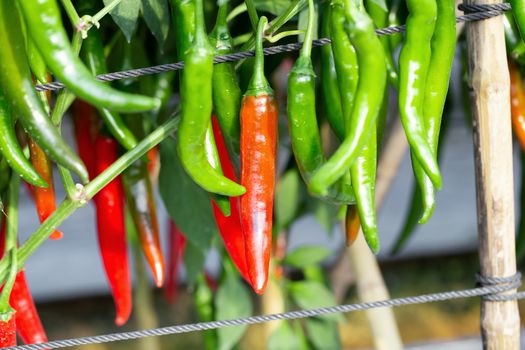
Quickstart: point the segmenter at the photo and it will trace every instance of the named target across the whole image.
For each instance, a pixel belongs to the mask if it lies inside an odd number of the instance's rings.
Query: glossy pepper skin
[[[44,188],[31,186],[32,195],[36,206],[40,223],[44,222],[56,209],[55,194],[53,179],[52,164],[41,148],[30,138],[29,138],[28,142],[30,154],[30,160],[35,169],[46,183],[47,187]],[[55,230],[50,236],[51,239],[62,239],[63,233],[57,230]]]
[[[256,293],[262,293],[267,285],[272,236],[272,221],[275,178],[277,138],[277,108],[273,93],[264,75],[264,58],[262,50],[263,34],[267,21],[266,17],[261,17],[258,25],[257,36],[256,54],[253,75],[247,91],[242,99],[241,112],[241,182],[246,188],[246,194],[240,197],[241,216],[245,245],[246,260],[252,287]]]
[[[17,140],[14,127],[13,112],[11,107],[7,101],[1,89],[0,90],[0,133],[3,137],[0,137],[0,150],[4,158],[12,169],[18,173],[26,182],[36,186],[45,187],[47,184],[33,167],[31,163],[26,158]]]
[[[360,11],[355,4],[348,1],[345,4],[347,21],[346,30],[356,51],[358,62],[367,62],[359,67],[359,79],[348,127],[346,127],[346,136],[344,141],[328,161],[314,174],[308,187],[311,193],[318,195],[325,195],[328,191],[328,187],[343,175],[356,160],[364,146],[367,142],[376,126],[377,119],[382,105],[386,82],[386,69],[384,49],[375,33],[373,23],[364,11]]]
[[[427,140],[423,110],[428,71],[430,66],[431,54],[431,41],[434,33],[437,14],[437,7],[436,0],[407,0],[408,14],[406,35],[399,59],[400,73],[399,96],[399,107],[401,120],[413,154],[432,182],[434,186],[440,189],[442,181],[435,155]]]
[[[360,228],[361,228],[358,209],[356,205],[351,205],[347,207],[347,211],[345,217],[345,228],[346,242],[347,246],[351,246],[356,240],[358,236]]]
[[[447,94],[454,56],[456,44],[456,29],[455,6],[454,0],[437,0],[437,18],[434,35],[432,36],[431,47],[432,53],[425,86],[424,95],[424,103],[423,114],[426,139],[433,155],[433,159],[437,162],[437,151],[442,117]],[[423,212],[419,223],[422,224],[426,223],[432,215],[435,208],[435,195],[434,186],[431,180],[426,174],[417,157],[412,152],[412,162],[415,175],[422,196]]]
[[[101,35],[98,30],[91,30],[88,36],[83,42],[82,55],[86,64],[93,75],[103,74],[107,73],[107,68],[102,41]],[[125,149],[129,150],[133,148],[137,145],[137,141],[134,135],[127,127],[119,114],[104,108],[100,108],[99,113],[110,133]]]
[[[124,179],[124,185],[127,203],[136,228],[143,252],[153,274],[157,287],[163,286],[165,278],[165,267],[164,258],[160,242],[158,222],[152,184],[149,175],[146,162],[139,160],[130,166],[126,171]]]
[[[122,325],[129,319],[132,307],[131,284],[129,269],[124,213],[123,191],[120,177],[117,177],[101,190],[95,197],[98,239],[104,267],[113,296],[116,308],[115,324]],[[95,168],[96,174],[100,174],[118,159],[118,143],[113,139],[101,134],[96,138],[95,147],[96,161]]]
[[[95,157],[94,146],[99,127],[98,118],[98,113],[94,107],[80,100],[74,100],[72,111],[73,116],[74,130],[78,153],[85,165],[91,180],[95,178],[97,174],[95,168]]]
[[[509,67],[511,86],[511,111],[514,134],[517,138],[521,146],[523,151],[525,151],[525,90],[523,87],[523,83],[520,71],[516,64],[509,60]]]
[[[196,0],[195,5],[195,33],[193,42],[185,52],[184,58],[185,64],[182,75],[181,88],[181,122],[178,134],[178,151],[182,164],[186,171],[195,182],[208,192],[228,196],[238,196],[246,192],[243,187],[223,176],[219,168],[215,169],[210,163],[209,152],[205,149],[211,140],[206,137],[211,137],[212,87],[213,61],[214,51],[206,35],[204,23],[204,17],[202,0]]]
[[[235,62],[216,64],[213,69],[213,98],[214,110],[221,129],[222,135],[227,148],[236,165],[238,165],[240,148],[239,142],[240,136],[240,125],[239,116],[242,94],[235,70]],[[219,6],[216,24],[211,36],[211,41],[215,48],[215,55],[221,55],[228,54],[233,52],[233,44],[226,20],[228,8],[228,2],[225,2]]]
[[[519,29],[520,33],[523,39],[525,36],[525,1],[523,0],[509,0],[512,6],[512,12],[513,14]]]
[[[32,344],[43,343],[48,341],[46,334],[37,311],[26,279],[24,270],[17,273],[13,287],[9,299],[10,304],[16,312],[16,318],[15,322],[16,326],[16,331],[24,344]],[[2,222],[0,231],[0,251],[3,256],[4,248],[5,250],[6,224],[5,216]]]
[[[112,110],[126,112],[138,112],[158,108],[159,101],[145,96],[128,94],[114,89],[96,80],[73,52],[67,35],[62,23],[60,11],[56,0],[22,0],[17,1],[26,20],[28,31],[51,72],[75,94],[80,98],[94,105]]]
[[[217,225],[220,234],[227,252],[242,277],[248,282],[251,282],[247,268],[245,249],[245,245],[242,228],[241,219],[241,215],[239,207],[239,197],[230,197],[231,216],[225,217],[212,199],[213,212]],[[238,180],[234,168],[229,156],[228,152],[217,118],[212,117],[212,122],[213,128],[221,163],[225,176],[234,181]]]
[[[3,91],[7,100],[13,107],[26,131],[34,139],[50,158],[54,160],[59,164],[75,172],[83,182],[88,182],[88,175],[84,166],[78,157],[62,138],[56,128],[52,123],[36,93],[27,59],[20,21],[17,15],[18,11],[14,1],[2,1],[0,8],[0,47],[2,47],[2,55],[0,55],[0,87]],[[32,10],[36,14],[36,9]]]
[[[359,72],[358,59],[354,48],[344,28],[345,22],[344,9],[342,4],[332,3],[331,16],[331,27],[332,49],[335,62],[335,66],[337,74],[337,81],[341,97],[345,135],[350,126],[352,115],[352,111],[359,78]]]
[[[316,113],[315,80],[315,74],[311,58],[311,44],[313,35],[314,25],[312,20],[309,25],[302,50],[299,57],[293,66],[288,77],[288,89],[287,114],[293,152],[303,180],[308,184],[313,173],[321,167],[325,160],[322,147]],[[338,204],[355,203],[355,196],[350,185],[341,182],[329,190],[328,195],[321,197],[325,201]],[[315,18],[314,5],[310,4],[311,13],[309,18]]]
[[[345,135],[343,114],[341,100],[341,95],[339,89],[334,58],[331,45],[324,45],[319,48],[321,59],[320,75],[322,96],[323,96],[323,105],[326,117],[333,131],[340,140],[343,140]],[[331,32],[331,7],[329,2],[323,2],[323,11],[321,27],[321,37],[332,37]]]
[[[508,55],[517,62],[521,64],[525,64],[525,43],[522,39],[513,17],[513,14],[507,13],[503,16],[503,20],[505,31],[505,35],[506,47]]]

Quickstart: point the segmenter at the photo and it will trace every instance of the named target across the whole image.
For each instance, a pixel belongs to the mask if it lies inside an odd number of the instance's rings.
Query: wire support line
[[[491,4],[480,5],[460,4],[458,8],[467,14],[456,18],[456,22],[470,22],[484,20],[502,15],[507,11],[511,10],[511,5],[507,3]],[[184,66],[184,62],[180,61],[175,63],[166,64],[123,71],[109,73],[96,76],[97,80],[104,82],[109,82],[113,81],[163,73],[170,71],[181,70]],[[302,41],[297,43],[293,43],[263,48],[264,56],[290,52],[299,51],[303,45]],[[214,57],[214,64],[233,62],[241,60],[255,56],[255,51],[248,51],[233,53]],[[376,32],[378,36],[399,34],[405,31],[406,25],[400,25],[377,29]],[[59,81],[34,86],[37,91],[58,91],[66,86]],[[312,43],[314,47],[327,45],[331,43],[329,38],[314,39]]]
[[[511,301],[525,298],[525,292],[512,292],[521,286],[521,272],[513,276],[501,278],[476,276],[477,284],[483,283],[487,285],[471,289],[436,293],[371,302],[333,306],[307,310],[302,310],[276,314],[253,316],[244,318],[197,323],[118,333],[52,341],[46,343],[23,345],[5,348],[9,350],[35,350],[56,349],[69,347],[138,339],[147,337],[179,334],[216,329],[226,327],[257,324],[280,320],[292,320],[338,313],[347,313],[383,307],[394,307],[467,298],[482,297],[490,301]]]

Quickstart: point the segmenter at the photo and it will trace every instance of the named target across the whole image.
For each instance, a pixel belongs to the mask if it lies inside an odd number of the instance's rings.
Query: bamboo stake
[[[380,300],[388,300],[390,296],[385,284],[376,258],[366,244],[362,231],[361,230],[356,241],[348,250],[352,268],[355,275],[358,294],[361,302],[368,302]],[[408,145],[401,123],[397,117],[384,148],[384,152],[378,166],[376,189],[376,209],[378,212],[408,150]],[[392,308],[379,308],[365,311],[373,336],[375,350],[395,350],[404,349],[399,333]]]
[[[510,107],[509,76],[507,64],[502,16],[491,19],[467,24],[467,37],[469,56],[470,87],[473,109],[474,141],[478,218],[479,253],[482,275],[489,277],[506,277],[516,274],[514,213],[512,142]],[[483,339],[484,349],[519,349],[520,335],[520,319],[516,301],[506,302],[494,302],[482,301],[481,314],[481,331]],[[501,3],[501,0],[467,0],[468,4],[488,4]]]

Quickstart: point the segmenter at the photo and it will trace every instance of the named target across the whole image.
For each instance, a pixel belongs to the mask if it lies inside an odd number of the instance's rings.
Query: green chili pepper
[[[388,26],[399,26],[401,23],[399,17],[403,0],[393,0],[389,3]],[[397,33],[399,34],[388,35],[389,43],[391,52],[395,52],[401,43],[403,37],[401,33]]]
[[[181,90],[181,122],[178,135],[178,151],[185,170],[196,183],[209,192],[230,196],[239,196],[245,192],[245,188],[222,175],[220,168],[214,169],[210,163],[205,149],[207,132],[211,129],[213,56],[214,52],[206,35],[202,0],[195,0],[195,35],[194,40],[190,47],[185,53],[185,64],[182,75]]]
[[[28,133],[45,152],[51,158],[61,165],[76,172],[84,183],[88,181],[87,171],[79,158],[61,137],[58,131],[52,123],[35,91],[27,59],[22,31],[15,2],[11,1],[2,1],[0,8],[0,46],[2,50],[0,57],[0,89],[4,92],[4,97],[17,113],[20,121]]]
[[[342,3],[332,3],[331,16],[331,29],[332,47],[337,75],[337,80],[341,98],[343,114],[344,129],[347,130],[351,121],[350,120],[354,103],[355,95],[358,83],[359,71],[356,52],[344,28],[345,22],[345,18]]]
[[[28,31],[50,70],[64,85],[80,98],[100,107],[126,112],[138,112],[153,109],[158,106],[159,101],[148,97],[120,92],[96,80],[75,54],[72,49],[62,23],[60,11],[56,0],[19,0],[18,3],[26,20]],[[15,17],[15,12],[10,12],[10,16]]]
[[[13,118],[11,109],[4,96],[2,91],[0,89],[0,150],[8,164],[27,182],[40,187],[47,187],[46,183],[35,170],[24,154],[18,143],[15,132]]]
[[[517,229],[516,248],[516,257],[519,263],[521,262],[525,256],[525,152],[521,152],[521,177],[520,200],[520,217]]]
[[[512,6],[512,12],[514,16],[520,32],[523,39],[525,36],[525,0],[509,0]]]
[[[406,36],[400,56],[400,72],[399,103],[400,115],[411,150],[435,186],[440,190],[442,180],[436,158],[427,140],[423,109],[428,72],[431,58],[431,42],[434,32],[437,13],[437,5],[435,0],[407,0],[407,6],[409,10],[407,21]]]
[[[376,121],[382,105],[386,82],[386,60],[383,47],[375,33],[373,22],[364,11],[360,11],[354,3],[347,1],[345,15],[348,21],[346,30],[356,51],[358,62],[366,62],[359,67],[359,80],[349,123],[344,141],[334,154],[312,177],[309,188],[312,193],[322,195],[327,193],[328,187],[344,174],[355,161],[370,137],[376,126]]]
[[[511,14],[506,13],[503,18],[505,30],[506,47],[507,49],[508,55],[521,64],[525,64],[525,43],[521,37],[518,29]]]
[[[388,9],[383,7],[373,0],[365,0],[366,9],[373,21],[376,28],[383,28],[388,26],[388,18],[389,14]],[[388,78],[391,85],[397,88],[399,83],[399,79],[396,66],[391,52],[390,45],[390,41],[388,36],[381,36],[380,40],[385,50],[386,58],[386,62],[388,74]]]
[[[86,64],[94,75],[104,74],[107,73],[107,69],[101,35],[99,31],[94,29],[89,32],[88,36],[84,41],[83,48],[82,48],[84,60]],[[127,127],[119,114],[110,111],[104,108],[99,108],[99,113],[109,131],[122,146],[128,150],[132,149],[137,145],[137,141],[134,135]]]
[[[428,71],[424,93],[424,107],[423,114],[426,139],[430,147],[432,153],[432,157],[437,165],[437,152],[442,116],[447,95],[452,66],[456,44],[456,25],[454,0],[437,0],[437,17],[436,28],[431,43],[432,54]],[[435,197],[434,186],[432,182],[425,172],[420,162],[413,152],[412,157],[413,170],[422,195],[423,212],[420,221],[421,224],[426,223],[430,218],[435,208]]]
[[[309,18],[308,27],[301,52],[288,77],[288,101],[287,105],[289,125],[293,151],[299,169],[304,181],[308,184],[313,173],[321,167],[325,160],[323,153],[316,114],[315,83],[315,74],[312,63],[311,56],[312,41],[314,28],[315,8],[312,2],[309,2]],[[340,183],[322,199],[340,204],[355,203],[355,196],[350,183]]]
[[[323,99],[323,105],[326,117],[333,131],[340,140],[343,140],[345,135],[343,114],[340,91],[338,86],[337,75],[334,58],[331,45],[325,45],[320,47],[321,55],[321,64],[320,71],[321,87]],[[323,5],[323,13],[321,27],[321,35],[325,38],[331,38],[331,8],[330,4],[327,0]]]
[[[213,71],[213,100],[215,111],[224,140],[229,153],[237,166],[239,165],[240,141],[240,123],[239,116],[242,94],[235,70],[235,65],[232,61],[231,63],[223,63],[215,65]],[[211,36],[212,43],[215,47],[215,55],[221,55],[232,53],[233,44],[231,36],[229,32],[226,19],[228,8],[228,2],[224,2],[219,6],[216,24]]]

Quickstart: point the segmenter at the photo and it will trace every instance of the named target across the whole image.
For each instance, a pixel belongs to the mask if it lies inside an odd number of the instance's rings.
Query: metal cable
[[[482,297],[491,297],[490,301],[509,301],[525,298],[525,292],[510,294],[500,294],[517,289],[521,284],[521,273],[505,278],[489,278],[477,276],[478,283],[485,283],[489,285],[466,290],[437,293],[372,302],[343,305],[275,314],[255,316],[245,318],[188,324],[151,329],[69,339],[37,344],[24,345],[6,348],[12,350],[37,350],[54,349],[92,344],[108,343],[117,341],[132,340],[146,337],[170,335],[215,329],[225,327],[256,324],[279,320],[291,320],[337,313],[346,313],[382,307],[392,307],[450,300],[463,298]]]
[[[483,20],[498,16],[511,9],[511,5],[507,3],[495,4],[476,5],[460,4],[459,8],[467,14],[456,18],[456,22],[467,22]],[[99,75],[95,78],[100,81],[106,82],[155,74],[182,69],[185,66],[183,62],[166,64],[111,73]],[[264,48],[264,55],[271,55],[289,52],[297,51],[301,49],[303,43],[291,43]],[[244,59],[255,56],[254,50],[217,56],[214,59],[214,64],[238,61]],[[405,25],[400,25],[375,30],[378,35],[391,35],[401,33],[405,31]],[[37,91],[55,91],[64,88],[63,84],[59,82],[54,82],[34,86]],[[330,44],[330,38],[322,38],[313,41],[313,46],[316,47]]]

